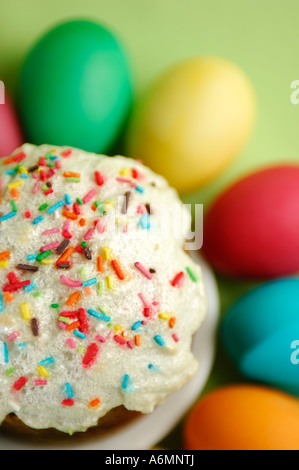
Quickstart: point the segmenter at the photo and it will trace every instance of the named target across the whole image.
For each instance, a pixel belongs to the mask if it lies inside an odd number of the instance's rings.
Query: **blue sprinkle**
[[[7,345],[4,341],[3,345],[4,351],[4,361],[6,364],[9,363],[9,354],[7,346]]]
[[[95,284],[97,282],[97,278],[93,278],[88,280],[84,282],[83,283],[83,287],[85,287]]]
[[[86,336],[83,332],[82,334],[79,330],[74,330],[73,334],[78,337],[83,339],[87,337]]]
[[[24,287],[24,289],[26,292],[30,292],[35,288],[36,288],[35,284],[31,281],[31,284],[28,285]]]
[[[130,390],[132,385],[131,382],[130,376],[127,374],[125,374],[122,381],[122,389],[126,391],[129,391]]]
[[[141,217],[140,222],[139,221],[141,227],[143,228],[141,229],[149,229],[150,227],[150,221],[149,214],[145,213],[147,214],[145,214]]]
[[[65,200],[66,204],[70,205],[72,201],[71,202],[71,197],[67,194],[65,194]]]
[[[133,330],[137,330],[142,324],[142,322],[140,321],[138,321],[134,323],[131,329]]]
[[[21,176],[21,178],[26,179],[28,178],[28,175],[26,173],[22,173]]]
[[[30,261],[34,260],[38,257],[37,256],[36,254],[30,254],[27,256],[27,260]]]
[[[66,201],[62,200],[60,201],[54,205],[47,209],[47,211],[50,215],[51,214],[65,204],[65,202]]]
[[[156,367],[154,364],[148,364],[148,369],[155,371],[158,371],[157,365]]]
[[[88,312],[90,315],[95,317],[101,320],[108,322],[111,320],[111,317],[101,313],[95,311],[91,309],[89,309]]]
[[[15,216],[16,216],[17,213],[13,211],[9,213],[1,217],[0,216],[0,221],[2,222],[7,220]]]
[[[44,366],[50,365],[50,364],[54,363],[54,358],[52,357],[50,357],[46,359],[41,361],[39,364],[39,365]]]
[[[144,193],[144,188],[140,187],[141,186],[137,186],[136,185],[135,190],[141,193]]]
[[[13,175],[17,172],[16,171],[15,169],[10,169],[5,172],[7,175]]]
[[[154,339],[159,346],[163,346],[165,345],[165,341],[163,339],[160,335],[156,335],[155,337],[154,335]]]
[[[4,312],[3,311],[3,297],[1,293],[0,294],[0,313]]]
[[[35,225],[36,225],[44,220],[44,217],[42,216],[38,216],[40,217],[35,218],[32,223]]]
[[[73,390],[70,384],[69,383],[65,383],[65,390],[67,395],[69,399],[72,399],[74,396]]]

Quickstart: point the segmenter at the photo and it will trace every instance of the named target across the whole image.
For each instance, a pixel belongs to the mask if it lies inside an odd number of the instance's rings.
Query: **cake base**
[[[100,418],[97,425],[90,428],[84,432],[77,432],[72,435],[67,434],[53,428],[45,429],[35,429],[26,425],[14,414],[9,414],[0,427],[0,432],[15,438],[28,439],[36,441],[47,441],[47,443],[72,443],[77,443],[90,439],[97,438],[104,434],[113,433],[124,427],[140,417],[143,416],[140,412],[128,410],[123,406],[119,406],[109,411],[104,417]]]

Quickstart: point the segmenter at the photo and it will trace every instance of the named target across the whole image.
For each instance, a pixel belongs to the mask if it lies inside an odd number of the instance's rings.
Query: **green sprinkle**
[[[47,251],[41,253],[37,256],[36,260],[39,261],[43,260],[44,259],[49,256],[52,252],[51,250],[47,250]]]
[[[81,243],[82,248],[83,247],[87,246],[87,241],[86,243],[85,241]]]
[[[16,368],[12,367],[5,372],[7,376],[11,375],[15,370],[15,369]]]
[[[42,191],[43,189],[44,191],[48,189],[49,189],[47,185],[45,183],[42,187]]]
[[[41,292],[37,292],[33,293],[34,298],[35,297],[37,297],[41,296]]]
[[[65,181],[70,182],[74,182],[78,183],[82,180],[80,178],[74,177],[69,177],[65,179],[67,180]]]
[[[82,278],[86,278],[87,276],[86,268],[84,265],[81,269],[81,276]]]
[[[81,354],[83,354],[85,351],[85,347],[83,346],[79,346],[78,348],[78,352]]]
[[[18,211],[17,208],[16,204],[14,200],[9,201],[11,202],[11,205],[13,212],[17,212]]]
[[[108,328],[112,327],[112,323],[110,321],[107,325]]]
[[[55,309],[59,308],[59,304],[51,304],[51,308]]]
[[[46,203],[45,203],[43,204],[39,207],[39,211],[41,211],[45,209],[50,205]]]
[[[194,272],[192,271],[190,267],[186,267],[186,270],[188,274],[193,282],[198,282],[198,278]]]
[[[45,159],[50,159],[52,156],[52,154],[53,153],[49,152],[45,155]]]
[[[70,319],[68,317],[60,316],[59,319],[59,321],[61,321],[68,324],[70,323]]]
[[[84,204],[82,200],[83,199],[77,198],[76,199],[76,200],[79,205],[83,205]]]
[[[52,168],[56,165],[55,164],[54,162],[49,162],[51,163],[47,163],[47,167]]]
[[[104,284],[101,280],[98,284],[97,292],[99,296],[103,295],[104,291]]]
[[[108,311],[107,310],[104,306],[100,305],[99,308],[100,312],[106,315],[108,315]]]

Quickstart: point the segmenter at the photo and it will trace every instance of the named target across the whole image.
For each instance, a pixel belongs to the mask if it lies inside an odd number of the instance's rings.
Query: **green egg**
[[[67,145],[98,153],[107,153],[117,141],[125,124],[132,105],[132,92],[130,70],[126,56],[120,44],[108,30],[95,22],[84,20],[75,20],[58,25],[39,40],[27,57],[21,71],[19,94],[20,112],[27,140],[35,144]]]

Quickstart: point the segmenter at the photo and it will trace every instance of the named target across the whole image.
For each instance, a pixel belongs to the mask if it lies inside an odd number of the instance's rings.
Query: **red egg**
[[[9,156],[13,151],[24,143],[21,129],[17,115],[15,110],[7,93],[3,96],[2,95],[4,91],[3,83],[0,81],[1,87],[1,96],[6,99],[4,100],[0,98],[0,158],[2,157]]]
[[[291,164],[266,168],[245,177],[226,190],[211,206],[204,221],[203,255],[217,271],[226,275],[248,278],[271,278],[293,274],[299,271],[299,165]]]

